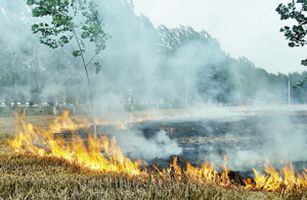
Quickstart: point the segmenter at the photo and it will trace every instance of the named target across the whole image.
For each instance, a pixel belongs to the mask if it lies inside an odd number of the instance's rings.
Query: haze
[[[256,1],[246,0],[238,0],[228,1],[218,0],[214,1],[208,0],[133,0],[137,14],[142,13],[151,19],[152,22],[156,25],[164,24],[171,27],[175,27],[179,25],[189,25],[198,30],[203,29],[213,35],[220,43],[223,50],[235,57],[245,56],[252,61],[258,66],[274,73],[279,72],[286,73],[306,70],[306,67],[300,65],[300,61],[306,57],[306,48],[289,48],[283,35],[278,31],[286,23],[281,21],[275,10],[279,3],[288,1],[282,0],[260,0]]]

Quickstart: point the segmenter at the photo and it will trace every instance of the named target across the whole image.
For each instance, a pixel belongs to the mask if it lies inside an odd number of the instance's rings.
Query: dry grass
[[[193,199],[245,199],[249,198],[254,199],[261,199],[268,197],[264,194],[251,192],[246,192],[238,190],[230,190],[214,187],[202,187],[189,183],[190,184],[172,181],[151,183],[152,182],[145,182],[113,175],[99,175],[81,171],[77,168],[71,166],[62,161],[50,159],[38,159],[33,157],[29,157],[8,155],[2,155],[0,158],[0,196],[5,199],[62,199],[66,198],[73,199],[184,199],[188,198]]]
[[[0,196],[4,199],[198,199],[223,199],[228,200],[235,199],[291,199],[295,200],[300,199],[307,199],[307,194],[278,194],[248,191],[241,188],[231,188],[227,189],[215,186],[204,185],[183,181],[178,181],[174,179],[163,180],[160,178],[149,178],[145,180],[140,178],[130,178],[122,176],[109,174],[99,174],[83,170],[62,160],[47,158],[39,158],[32,156],[16,155],[10,151],[8,147],[2,143],[0,158]]]
[[[0,134],[0,197],[4,199],[134,199],[217,199],[233,200],[242,199],[262,199],[289,199],[294,200],[303,199],[307,199],[307,191],[300,194],[289,194],[267,193],[250,191],[240,188],[225,188],[209,185],[201,185],[186,181],[179,181],[172,178],[165,180],[154,176],[145,180],[139,177],[129,178],[124,176],[108,174],[99,174],[83,170],[62,160],[47,158],[38,158],[33,156],[19,155],[14,154],[7,145],[6,141],[10,131],[4,132],[6,134]],[[37,116],[28,118],[28,120],[44,126],[54,117],[52,116]],[[13,129],[13,122],[12,118],[1,118],[0,123],[10,130]]]

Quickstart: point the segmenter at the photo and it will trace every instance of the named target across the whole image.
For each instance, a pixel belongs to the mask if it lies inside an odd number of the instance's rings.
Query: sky
[[[289,48],[284,37],[279,31],[282,26],[288,23],[284,21],[281,21],[279,15],[275,10],[279,3],[284,2],[289,2],[290,0],[202,0],[133,0],[136,14],[144,14],[152,21],[155,26],[162,24],[172,27],[183,25],[189,25],[198,30],[204,30],[208,32],[220,42],[222,49],[234,57],[246,57],[256,64],[257,67],[263,68],[270,72],[275,73],[279,72],[284,73],[307,70],[307,67],[301,66],[299,62],[307,57],[307,47],[299,48]]]

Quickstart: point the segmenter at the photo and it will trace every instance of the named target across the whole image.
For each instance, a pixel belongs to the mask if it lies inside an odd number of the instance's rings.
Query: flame
[[[75,130],[83,128],[87,128],[91,125],[90,124],[89,122],[85,120],[81,121],[81,119],[78,120],[78,122],[74,122],[70,117],[70,113],[68,110],[64,110],[61,116],[58,117],[54,119],[54,121],[50,123],[49,127],[49,131],[53,133],[62,132],[60,131],[67,130]],[[25,117],[23,116],[24,118],[22,119],[25,119]],[[26,114],[22,114],[24,115]]]
[[[280,171],[276,170],[273,166],[267,165],[265,167],[265,175],[264,175],[255,169],[253,169],[254,175],[254,184],[250,179],[246,179],[244,182],[246,186],[244,186],[248,189],[261,190],[271,192],[281,191],[284,192],[303,191],[307,189],[307,170],[306,168],[302,174],[297,174],[292,164],[287,165],[289,166],[284,166]]]
[[[177,157],[175,157],[172,162],[169,168],[161,170],[159,170],[157,166],[153,166],[158,172],[159,176],[163,178],[164,179],[174,178],[176,180],[180,180],[178,181],[185,180],[192,181],[200,184],[204,184],[219,185],[225,187],[230,186],[230,180],[228,176],[228,172],[229,172],[228,168],[225,166],[228,164],[224,163],[224,168],[223,166],[224,171],[220,174],[216,168],[215,167],[213,163],[205,162],[199,167],[193,166],[190,162],[186,162],[185,169],[181,167],[178,163],[178,161]]]
[[[175,178],[175,180],[187,180],[203,184],[214,184],[226,187],[233,186],[229,177],[229,170],[227,167],[227,158],[225,157],[222,167],[222,174],[218,171],[213,163],[205,162],[199,167],[193,166],[190,162],[186,162],[185,169],[178,164],[177,158],[174,158],[169,168],[161,170],[154,166],[156,170],[157,174],[152,176],[151,171],[141,165],[146,162],[138,161],[133,161],[126,157],[118,146],[115,139],[104,136],[95,137],[90,133],[85,138],[80,136],[77,131],[83,129],[90,127],[90,123],[85,120],[70,119],[68,111],[64,111],[62,115],[58,117],[51,123],[47,129],[39,127],[27,122],[25,118],[25,112],[16,116],[15,138],[9,141],[9,145],[13,148],[16,153],[25,154],[31,154],[40,157],[52,157],[66,160],[70,163],[86,169],[106,173],[113,173],[124,174],[128,176],[157,177],[164,179]],[[279,171],[269,165],[265,165],[265,175],[253,168],[254,175],[254,179],[248,179],[244,180],[246,189],[273,192],[284,192],[303,191],[307,189],[307,169],[301,174],[296,173],[294,168],[291,164],[284,167]],[[150,119],[146,117],[141,119],[131,119],[120,125],[120,123],[113,123],[120,128],[125,128],[127,124],[133,121],[139,121]],[[59,133],[63,133],[63,131],[67,131],[72,134],[67,138],[58,136]],[[102,121],[100,123],[110,124],[110,122]],[[154,178],[149,180],[156,180]]]
[[[91,134],[86,138],[82,138],[76,134],[72,134],[71,138],[67,139],[60,137],[56,137],[55,133],[64,130],[69,130],[73,132],[79,128],[87,127],[87,124],[76,124],[69,116],[69,112],[65,111],[62,115],[54,120],[50,125],[48,130],[34,126],[33,124],[26,122],[24,113],[20,115],[16,115],[16,126],[15,131],[16,135],[15,139],[9,141],[10,146],[18,153],[30,153],[41,157],[46,156],[64,159],[73,164],[76,164],[84,168],[97,171],[123,173],[129,175],[141,175],[142,173],[140,168],[141,162],[139,161],[134,162],[124,156],[124,155],[117,145],[115,138],[110,139],[105,136],[100,136],[96,138]]]
[[[15,139],[9,141],[10,146],[15,150],[15,152],[24,154],[29,153],[41,157],[53,157],[63,159],[71,163],[90,170],[105,172],[123,173],[130,176],[141,175],[145,176],[149,173],[146,169],[142,170],[141,167],[142,161],[133,161],[125,157],[121,150],[117,145],[115,138],[110,139],[105,136],[100,136],[96,138],[90,133],[87,138],[83,138],[75,131],[81,128],[85,128],[91,126],[87,122],[77,123],[69,117],[69,112],[65,111],[62,115],[58,117],[52,122],[47,130],[39,127],[27,122],[25,118],[25,113],[16,116]],[[213,164],[208,165],[204,163],[201,168],[194,167],[189,163],[186,164],[187,168],[185,171],[178,165],[176,157],[169,168],[159,172],[160,175],[164,177],[169,177],[172,171],[176,178],[180,180],[184,175],[202,183],[206,183],[223,182],[223,180],[228,180],[228,170],[225,166],[223,175],[219,175],[215,169]],[[72,133],[70,138],[60,137],[54,134],[68,130]],[[129,119],[129,121],[138,121],[147,120],[148,118]]]
[[[226,157],[225,157],[223,165],[223,170],[222,174],[219,174],[217,170],[216,171],[215,166],[212,162],[210,163],[206,161],[200,166],[202,167],[194,167],[191,163],[187,162],[187,168],[185,174],[191,179],[201,183],[213,184],[217,184],[223,186],[229,186],[230,184],[230,180],[228,174],[229,174],[229,170],[227,167],[227,161]]]

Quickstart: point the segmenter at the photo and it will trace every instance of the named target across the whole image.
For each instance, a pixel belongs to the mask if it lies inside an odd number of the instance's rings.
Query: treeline
[[[293,103],[304,103],[307,99],[306,86],[303,81],[307,76],[307,72],[286,74],[273,74],[255,66],[252,62],[243,57],[238,59],[233,58],[222,50],[217,40],[205,31],[197,31],[190,27],[183,26],[171,29],[165,26],[154,27],[145,16],[136,16],[133,11],[133,6],[127,1],[120,1],[116,3],[109,0],[103,0],[102,4],[109,5],[102,8],[106,31],[112,36],[102,57],[103,68],[101,75],[96,75],[93,70],[91,76],[93,80],[97,98],[103,100],[108,99],[112,101],[125,102],[130,98],[130,103],[136,104],[149,102],[172,103],[178,105],[183,105],[201,102],[208,103],[220,103],[232,105],[262,103],[288,103],[288,80],[291,84],[291,97]],[[36,103],[46,101],[55,104],[59,102],[85,103],[88,95],[85,88],[85,81],[78,60],[71,56],[67,48],[54,51],[40,45],[38,39],[31,32],[30,28],[33,21],[31,15],[24,4],[6,1],[0,3],[0,17],[1,33],[0,42],[0,102],[29,102]]]
[[[296,72],[288,74],[277,73],[277,74],[267,72],[266,70],[259,68],[253,63],[244,57],[236,59],[225,53],[220,47],[216,39],[212,38],[206,31],[198,32],[190,27],[181,27],[172,29],[162,26],[158,28],[161,38],[161,50],[166,56],[166,60],[170,58],[180,51],[181,47],[192,43],[196,43],[201,46],[195,46],[193,47],[198,57],[204,58],[199,61],[200,66],[197,71],[197,77],[196,86],[199,92],[202,101],[209,102],[232,104],[276,103],[288,103],[288,83],[290,80],[290,90],[292,103],[305,103],[307,100],[307,84],[305,84],[307,76],[307,72],[298,73]],[[187,61],[193,63],[193,61]]]

